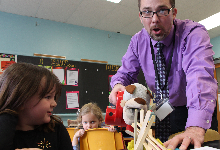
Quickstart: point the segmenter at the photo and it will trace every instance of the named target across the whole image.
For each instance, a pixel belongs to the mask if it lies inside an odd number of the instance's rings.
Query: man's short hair
[[[170,0],[170,5],[171,3],[172,8],[175,8],[175,0]],[[138,0],[138,7],[140,11],[141,0]]]

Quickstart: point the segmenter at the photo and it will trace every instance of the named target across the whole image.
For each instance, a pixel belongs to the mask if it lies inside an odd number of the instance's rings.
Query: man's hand
[[[117,92],[120,91],[125,91],[125,86],[124,86],[120,84],[116,84],[112,90],[109,96],[109,102],[113,104],[114,105],[116,105],[117,97]]]
[[[205,131],[203,128],[197,127],[188,127],[185,131],[185,132],[178,135],[177,135],[171,139],[164,143],[165,144],[163,145],[169,149],[175,150],[174,149],[179,145],[177,144],[181,144],[182,145],[178,148],[181,150],[186,150],[187,148],[190,144],[194,145],[194,148],[200,148],[204,141]]]

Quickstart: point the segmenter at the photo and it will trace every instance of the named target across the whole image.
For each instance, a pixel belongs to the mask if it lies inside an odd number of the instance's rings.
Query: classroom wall
[[[215,53],[214,58],[220,58],[220,36],[216,37],[211,39],[211,44],[213,45],[213,49]]]
[[[117,65],[121,65],[121,58],[125,53],[130,42],[131,36],[110,32],[68,24],[36,18],[24,16],[17,15],[8,13],[0,12],[0,52],[3,53],[33,56],[34,53],[47,54],[53,55],[66,56],[67,60],[79,61],[82,59],[88,59],[97,60],[108,61],[109,64]],[[220,57],[220,49],[219,51],[220,43],[220,36],[210,40],[213,45],[213,49],[215,53],[214,57],[216,58]]]
[[[131,36],[100,30],[89,28],[63,23],[36,18],[0,12],[0,52],[3,53],[33,56],[34,53],[47,54],[53,55],[66,56],[67,60],[81,61],[82,58],[85,59],[108,61],[108,64],[121,65],[121,58],[125,53],[130,42]]]

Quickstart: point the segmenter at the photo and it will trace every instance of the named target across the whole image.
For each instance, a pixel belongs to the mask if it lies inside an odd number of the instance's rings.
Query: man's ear
[[[176,17],[177,13],[177,8],[174,8],[173,11],[173,21]]]
[[[142,17],[139,11],[139,17],[142,24],[143,24],[142,19]]]

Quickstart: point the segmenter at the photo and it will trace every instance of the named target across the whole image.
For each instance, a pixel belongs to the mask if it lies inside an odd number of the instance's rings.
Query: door
[[[218,131],[220,134],[220,118],[219,103],[220,99],[218,99],[219,96],[220,98],[220,62],[219,64],[215,64],[215,70],[214,75],[218,82],[218,87],[217,96],[217,112],[218,126]]]

